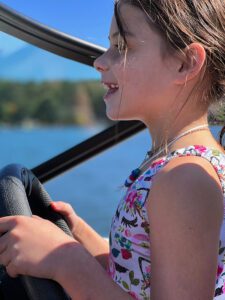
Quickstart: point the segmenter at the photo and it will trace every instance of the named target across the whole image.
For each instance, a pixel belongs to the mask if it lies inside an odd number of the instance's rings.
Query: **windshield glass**
[[[34,46],[5,33],[0,32],[0,115],[1,153],[1,165],[13,162],[19,162],[31,168],[76,145],[110,125],[105,115],[105,107],[103,99],[104,90],[99,81],[100,75],[93,67],[87,66],[59,56]],[[68,11],[72,11],[74,7],[72,1],[70,9],[68,2],[66,7],[62,8],[62,2],[56,10],[54,1],[47,1],[40,7],[40,3],[33,3],[29,6],[28,2],[7,1],[6,5],[29,17],[50,26],[83,39],[100,44],[104,44],[96,36],[108,36],[100,33],[103,27],[100,23],[100,17],[91,18],[85,15],[81,18],[81,13],[90,13],[91,9],[80,10],[77,19],[73,14],[67,15]],[[58,22],[62,17],[67,25],[61,28]],[[88,38],[92,36],[97,39],[94,41]],[[83,25],[85,18],[87,22],[87,27]],[[108,30],[108,25],[105,25],[105,30]],[[95,26],[89,22],[96,22]],[[48,5],[52,5],[50,10]],[[36,10],[35,5],[39,5]]]

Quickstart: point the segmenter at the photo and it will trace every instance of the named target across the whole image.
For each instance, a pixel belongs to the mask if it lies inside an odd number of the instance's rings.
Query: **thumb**
[[[43,218],[42,218],[37,215],[32,215],[32,217],[36,219],[43,220]]]
[[[60,213],[67,218],[72,216],[76,214],[75,213],[71,205],[68,203],[61,201],[52,201],[50,204],[51,208],[55,211],[59,212]]]
[[[53,202],[53,200],[50,205],[53,210],[61,214],[66,220],[69,227],[73,234],[75,234],[75,231],[80,221],[80,219],[75,212],[70,204],[62,201]]]

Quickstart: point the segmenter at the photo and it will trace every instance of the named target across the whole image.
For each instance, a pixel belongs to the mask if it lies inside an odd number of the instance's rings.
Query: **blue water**
[[[120,187],[131,170],[138,166],[141,162],[146,152],[151,147],[151,140],[148,134],[147,129],[122,143],[106,151],[86,162],[46,183],[45,187],[53,199],[71,203],[77,213],[82,217],[102,235],[107,236],[109,230],[111,219],[121,196],[125,190]],[[87,138],[98,132],[101,128],[97,128],[59,127],[53,128],[38,128],[29,130],[20,128],[15,129],[5,128],[0,129],[1,145],[0,168],[10,163],[20,163],[31,168],[77,144]],[[212,126],[211,129],[213,136],[218,139],[219,126]]]

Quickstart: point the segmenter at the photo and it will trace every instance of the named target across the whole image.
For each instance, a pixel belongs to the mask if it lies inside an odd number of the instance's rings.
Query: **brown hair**
[[[135,6],[143,10],[147,16],[147,20],[154,29],[158,31],[171,49],[181,51],[193,42],[199,42],[204,48],[206,52],[206,57],[205,70],[201,81],[202,87],[202,93],[203,99],[209,108],[216,105],[221,105],[225,106],[225,1],[223,0],[161,0],[116,0],[114,8],[114,13],[120,34],[126,46],[126,38],[120,13],[120,4],[124,3]],[[221,131],[219,141],[222,146],[223,133],[225,135],[225,125]],[[207,83],[210,79],[210,84]]]

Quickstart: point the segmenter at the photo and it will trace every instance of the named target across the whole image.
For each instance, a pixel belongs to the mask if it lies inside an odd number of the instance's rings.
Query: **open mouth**
[[[104,99],[107,100],[108,100],[110,96],[116,93],[119,88],[120,87],[116,84],[108,83],[103,83],[104,86],[107,90],[106,94],[104,95]]]

